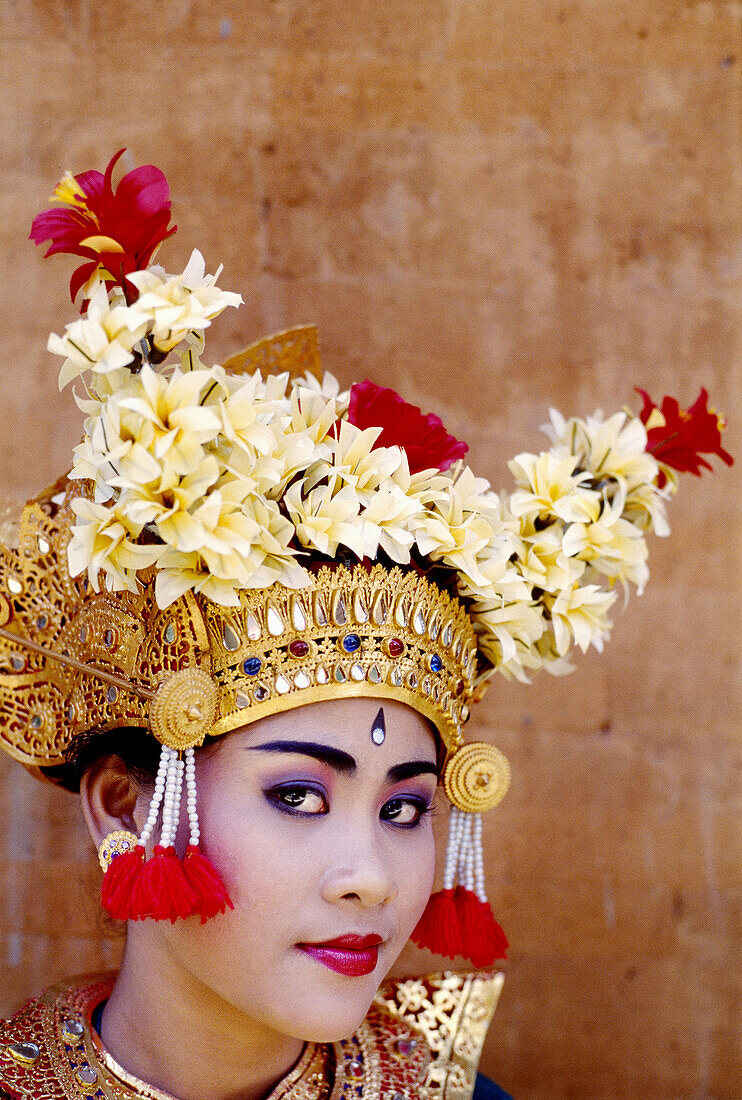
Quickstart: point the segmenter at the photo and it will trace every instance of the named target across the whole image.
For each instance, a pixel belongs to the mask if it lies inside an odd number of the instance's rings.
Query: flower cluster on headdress
[[[520,453],[510,464],[516,490],[498,495],[463,462],[468,447],[448,434],[437,416],[426,416],[395,393],[365,380],[344,394],[331,374],[322,378],[233,374],[202,362],[205,329],[226,308],[240,305],[241,296],[219,289],[196,250],[183,273],[170,275],[158,266],[110,272],[110,257],[135,253],[106,236],[106,260],[86,267],[86,313],[49,340],[49,350],[64,357],[59,386],[82,376],[87,394],[77,400],[87,417],[71,476],[93,485],[74,502],[77,519],[69,549],[70,574],[86,572],[94,589],[135,590],[142,571],[156,566],[156,599],[164,607],[191,589],[222,605],[235,605],[238,590],[280,583],[295,588],[309,584],[306,556],[346,554],[450,571],[457,594],[466,603],[478,633],[483,677],[495,670],[523,680],[542,667],[556,674],[568,671],[571,646],[600,648],[608,635],[616,581],[642,589],[648,576],[645,533],[668,534],[664,503],[677,487],[672,467],[700,472],[700,451],[731,460],[720,444],[721,422],[705,408],[705,391],[687,414],[668,398],[658,409],[645,394],[644,412],[566,419],[553,410],[547,430],[552,445],[540,454]],[[78,212],[89,174],[65,178],[56,195]],[[61,237],[49,252],[100,247],[76,240],[69,248]],[[32,237],[53,225],[46,211]],[[168,223],[159,210],[160,236]]]

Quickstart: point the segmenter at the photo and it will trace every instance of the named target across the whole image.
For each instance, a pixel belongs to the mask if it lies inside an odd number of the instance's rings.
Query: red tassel
[[[453,889],[444,889],[431,895],[424,911],[410,938],[419,946],[426,948],[437,954],[447,957],[453,957],[461,952],[463,947],[462,932]]]
[[[173,924],[177,918],[185,918],[193,914],[197,907],[197,899],[185,876],[182,861],[178,859],[173,846],[164,847],[156,844],[153,857],[150,862],[151,872],[149,883],[152,899],[151,913],[154,920],[170,920]]]
[[[113,857],[103,877],[101,885],[101,900],[103,906],[113,919],[124,921],[132,918],[132,901],[143,869],[145,853],[143,847],[136,845],[132,850],[118,854]]]
[[[173,846],[165,848],[156,844],[153,857],[144,864],[133,895],[131,919],[139,919],[170,920],[173,924],[176,919],[188,917],[196,911],[196,896],[185,877],[182,864],[176,855]]]
[[[509,945],[503,929],[497,922],[488,903],[482,901],[472,892],[459,885],[455,891],[455,902],[461,926],[463,949],[461,953],[477,967],[488,967],[496,960],[506,958]]]
[[[220,913],[224,913],[227,907],[234,908],[221,877],[210,861],[201,851],[199,845],[189,845],[183,861],[183,868],[185,876],[196,897],[195,913],[200,914],[202,923]]]

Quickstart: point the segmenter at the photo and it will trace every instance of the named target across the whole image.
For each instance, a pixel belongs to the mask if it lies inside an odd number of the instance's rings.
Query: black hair
[[[98,760],[109,755],[118,757],[138,784],[143,787],[153,786],[158,767],[161,746],[147,729],[142,727],[119,727],[106,731],[92,729],[77,735],[66,750],[64,763],[47,769],[45,774],[56,784],[75,793],[79,793],[81,779],[87,768]]]

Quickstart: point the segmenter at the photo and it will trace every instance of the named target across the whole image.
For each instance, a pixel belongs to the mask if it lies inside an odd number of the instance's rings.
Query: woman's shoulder
[[[502,1089],[494,1082],[478,1073],[472,1100],[512,1100],[509,1094]]]
[[[506,1095],[497,1091],[493,1093],[474,1091],[490,1084],[479,1085],[477,1070],[486,1034],[497,1004],[504,975],[490,972],[460,973],[444,972],[428,976],[393,980],[383,984],[373,1006],[378,1015],[369,1014],[368,1021],[379,1031],[382,1045],[387,1049],[400,1044],[400,1039],[385,1037],[382,1032],[394,1024],[408,1027],[410,1039],[401,1042],[403,1051],[416,1050],[416,1044],[425,1049],[420,1054],[424,1065],[419,1080],[441,1097],[475,1097],[479,1100]]]
[[[28,1001],[16,1014],[0,1022],[0,1096],[32,1098],[42,1097],[46,1100],[59,1100],[85,1091],[86,1078],[92,1071],[87,1057],[85,1037],[88,1033],[89,1015],[97,1005],[109,995],[114,975],[101,975],[88,975],[58,983],[39,996]]]

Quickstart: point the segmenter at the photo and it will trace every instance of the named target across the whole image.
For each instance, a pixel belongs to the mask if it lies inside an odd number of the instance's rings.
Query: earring
[[[101,868],[105,874],[113,859],[122,854],[131,851],[138,843],[138,836],[127,830],[116,830],[107,835],[98,848],[98,856]]]
[[[174,920],[198,914],[203,921],[233,907],[221,877],[200,848],[200,829],[197,809],[196,772],[193,746],[186,748],[183,757],[173,748],[163,745],[147,820],[139,838],[127,831],[117,831],[105,838],[98,854],[104,874],[101,890],[102,905],[113,918],[119,920]],[[189,841],[185,856],[179,858],[174,847],[179,825],[184,779],[189,823]],[[161,818],[160,836],[151,856],[147,858],[146,847]]]
[[[411,937],[416,944],[448,957],[460,955],[471,960],[476,967],[489,966],[497,959],[506,957],[508,942],[504,932],[493,916],[485,890],[482,842],[482,812],[500,803],[509,787],[510,771],[506,759],[494,746],[485,743],[473,742],[461,746],[449,759],[444,774],[444,788],[451,802],[443,889],[432,895]]]

